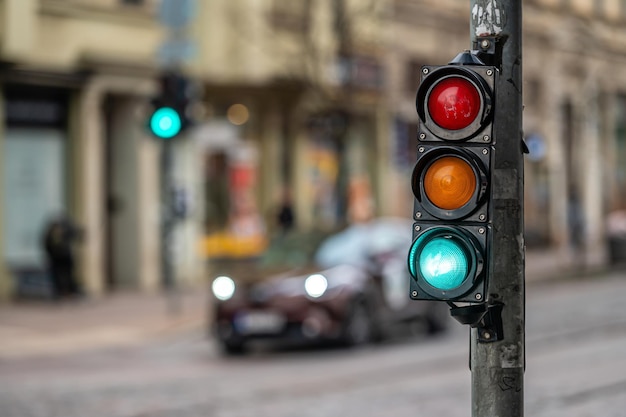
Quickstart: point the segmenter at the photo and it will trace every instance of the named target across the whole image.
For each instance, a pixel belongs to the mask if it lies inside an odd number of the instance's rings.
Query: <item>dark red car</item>
[[[385,338],[396,324],[421,323],[430,334],[447,328],[449,317],[445,304],[423,301],[411,301],[408,294],[409,282],[406,257],[411,239],[411,221],[386,218],[351,226],[339,233],[329,236],[318,233],[296,234],[277,237],[260,259],[239,263],[223,269],[213,281],[211,287],[215,302],[210,327],[227,353],[242,353],[249,342],[266,338],[303,342],[337,342],[347,345],[355,345]]]

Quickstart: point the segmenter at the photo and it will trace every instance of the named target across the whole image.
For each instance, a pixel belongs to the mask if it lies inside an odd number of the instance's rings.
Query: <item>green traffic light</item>
[[[181,130],[182,124],[180,116],[177,111],[169,107],[161,107],[153,113],[150,119],[150,128],[153,134],[159,138],[168,139],[177,135]]]
[[[415,277],[419,277],[432,287],[440,291],[449,291],[457,288],[464,284],[469,275],[474,261],[459,238],[436,228],[420,236],[413,244],[410,250],[408,259],[410,273]]]
[[[440,290],[450,290],[459,287],[465,280],[468,274],[469,268],[468,260],[465,252],[459,244],[454,239],[442,237],[438,237],[433,239],[424,245],[420,254],[418,264],[420,272],[425,281],[432,286]]]

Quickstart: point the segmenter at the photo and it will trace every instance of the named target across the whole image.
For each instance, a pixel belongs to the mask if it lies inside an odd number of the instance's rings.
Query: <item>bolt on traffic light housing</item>
[[[414,196],[414,211],[413,242],[408,253],[408,268],[412,278],[410,282],[410,298],[416,300],[433,300],[479,304],[486,302],[490,267],[492,224],[491,213],[492,169],[496,140],[493,134],[495,86],[498,72],[495,67],[482,65],[479,59],[467,53],[468,59],[455,60],[452,64],[441,66],[423,66],[421,74],[421,81],[416,98],[416,108],[419,119],[417,143],[418,155],[411,179]]]

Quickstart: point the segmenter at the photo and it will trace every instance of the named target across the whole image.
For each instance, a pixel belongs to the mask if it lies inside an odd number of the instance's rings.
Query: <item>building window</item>
[[[614,175],[615,181],[615,189],[617,192],[613,193],[613,208],[626,209],[626,122],[626,96],[621,95],[616,98],[616,122],[614,136],[615,134],[615,171]]]
[[[311,0],[305,0],[296,1],[290,0],[274,0],[270,16],[273,26],[277,28],[299,32],[304,32],[308,31],[311,15],[310,11],[311,7]]]
[[[418,131],[418,127],[417,123],[404,121],[396,118],[394,127],[395,139],[393,143],[393,159],[396,167],[401,170],[409,171],[413,168],[417,159],[417,149],[416,142]]]
[[[423,61],[412,60],[407,63],[406,68],[406,81],[405,88],[407,92],[414,95],[417,91],[420,84],[421,76],[421,68],[423,65]]]
[[[523,93],[524,99],[524,104],[533,107],[539,106],[541,102],[541,84],[539,80],[535,79],[530,79],[525,82]]]
[[[604,9],[605,3],[604,5],[604,0],[594,0],[594,4],[593,2],[594,8],[594,14],[597,16],[603,17],[604,15]]]

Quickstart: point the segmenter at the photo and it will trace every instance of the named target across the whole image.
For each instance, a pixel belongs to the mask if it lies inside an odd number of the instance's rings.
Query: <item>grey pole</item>
[[[470,37],[473,44],[482,36],[495,37],[497,44],[494,64],[500,68],[500,75],[496,87],[495,110],[495,132],[496,148],[494,164],[493,205],[493,223],[492,272],[489,283],[488,298],[490,304],[502,304],[503,339],[489,343],[478,341],[478,329],[471,329],[470,362],[472,377],[472,417],[523,417],[525,351],[525,291],[523,215],[522,74],[521,28],[522,24],[522,0],[470,0]]]

